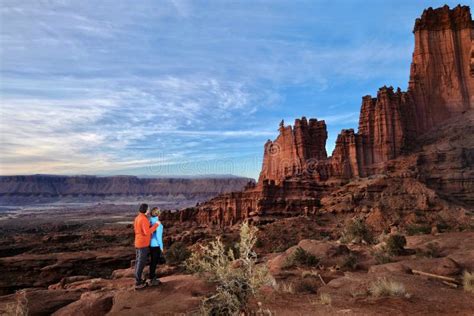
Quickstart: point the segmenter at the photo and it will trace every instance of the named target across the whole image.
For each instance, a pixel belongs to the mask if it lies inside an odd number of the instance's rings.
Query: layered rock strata
[[[188,219],[204,224],[231,225],[243,219],[251,218],[260,221],[264,218],[315,212],[321,208],[330,208],[326,198],[353,179],[377,176],[411,177],[415,183],[420,180],[430,188],[455,198],[459,198],[458,202],[470,204],[474,199],[474,179],[472,175],[473,145],[469,140],[471,134],[458,134],[456,151],[450,153],[436,149],[436,143],[445,146],[450,133],[448,129],[430,141],[432,145],[423,147],[423,135],[427,135],[451,118],[466,118],[474,109],[474,29],[469,7],[458,6],[452,10],[446,6],[436,9],[428,8],[416,22],[414,28],[415,42],[408,92],[384,86],[378,91],[377,97],[365,96],[362,100],[358,130],[346,129],[339,134],[331,157],[327,157],[325,146],[327,138],[326,123],[315,119],[297,118],[293,127],[280,124],[278,137],[273,141],[269,140],[265,145],[262,168],[257,184],[241,192],[222,195],[182,213],[181,220]],[[358,202],[351,196],[349,207],[353,209]],[[439,206],[429,205],[429,209],[445,209],[445,205]],[[385,193],[383,189],[378,197],[383,198]],[[321,198],[325,198],[325,205],[320,205]],[[445,163],[448,156],[454,161]],[[469,123],[465,123],[465,130],[469,130]],[[412,155],[418,152],[419,159]]]
[[[315,162],[327,159],[327,154],[326,150],[327,130],[325,122],[314,119],[307,120],[304,116],[300,119],[296,119],[293,127],[289,126],[285,126],[283,121],[280,123],[279,134],[275,141],[268,140],[264,147],[264,155],[262,169],[259,179],[259,184],[266,180],[272,180],[279,184],[284,178],[311,171]]]
[[[424,132],[436,126],[448,118],[452,116],[474,108],[474,78],[472,74],[474,67],[472,61],[474,52],[473,45],[473,23],[468,6],[458,6],[451,10],[448,6],[436,9],[430,8],[424,11],[421,18],[417,19],[414,27],[415,45],[411,67],[408,91],[411,95],[415,104],[416,118],[413,122],[416,126],[418,132]]]

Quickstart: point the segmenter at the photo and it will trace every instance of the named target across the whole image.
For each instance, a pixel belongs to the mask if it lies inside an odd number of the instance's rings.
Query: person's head
[[[144,203],[142,203],[139,208],[139,212],[145,214],[146,214],[149,208],[148,204]]]
[[[158,207],[153,207],[155,208],[152,208],[151,212],[151,216],[156,217],[158,217],[160,215],[161,211]]]

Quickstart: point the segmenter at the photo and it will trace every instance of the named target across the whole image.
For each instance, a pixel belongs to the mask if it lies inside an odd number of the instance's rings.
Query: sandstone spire
[[[416,117],[414,121],[418,132],[425,132],[446,119],[469,109],[474,109],[474,77],[472,73],[474,66],[471,62],[474,52],[473,36],[474,32],[469,6],[458,6],[451,10],[447,5],[437,9],[430,8],[424,11],[421,18],[417,19],[414,28],[415,46],[411,68],[408,92],[412,95],[415,106]]]

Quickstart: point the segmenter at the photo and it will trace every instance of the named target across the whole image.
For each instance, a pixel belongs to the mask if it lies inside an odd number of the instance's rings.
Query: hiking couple
[[[141,289],[149,285],[153,286],[161,283],[156,277],[156,268],[158,264],[165,260],[162,253],[163,249],[162,233],[163,235],[163,226],[159,220],[160,211],[158,207],[155,207],[150,211],[148,204],[141,204],[139,208],[139,212],[134,221],[135,243],[136,252],[135,271],[136,289]],[[147,262],[148,254],[152,255],[149,267],[149,281],[142,280],[142,274]]]

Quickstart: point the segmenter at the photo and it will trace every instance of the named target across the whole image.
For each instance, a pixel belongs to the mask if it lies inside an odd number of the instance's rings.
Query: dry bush
[[[465,291],[469,292],[474,293],[474,273],[472,273],[465,271],[463,274],[463,287]]]
[[[238,315],[241,311],[245,310],[248,300],[255,295],[259,288],[264,285],[273,285],[275,281],[268,272],[266,266],[256,266],[257,256],[253,249],[257,239],[256,236],[257,228],[245,222],[241,225],[239,251],[239,257],[237,260],[232,248],[225,252],[225,246],[219,237],[206,246],[201,246],[201,251],[193,253],[189,259],[185,262],[185,267],[190,271],[204,276],[209,280],[215,282],[217,286],[215,294],[203,300],[201,310],[202,314],[207,315]]]
[[[331,305],[332,301],[332,299],[330,295],[326,293],[321,293],[319,299],[320,303],[324,305]]]
[[[286,269],[289,268],[296,266],[315,266],[319,263],[319,259],[315,256],[306,251],[302,248],[301,247],[297,247],[293,253],[288,256],[283,264],[282,268]]]
[[[343,233],[341,240],[346,243],[352,242],[355,243],[365,243],[372,244],[375,240],[371,231],[363,219],[354,219],[348,223]]]
[[[27,316],[29,313],[27,305],[28,305],[28,300],[24,291],[21,291],[17,292],[17,298],[15,303],[10,303],[6,305],[5,315],[12,316]]]
[[[316,271],[315,271],[306,270],[302,271],[301,277],[303,278],[312,277],[317,277],[315,278],[319,277],[319,273]]]
[[[370,285],[369,290],[372,296],[376,297],[391,296],[406,296],[407,294],[405,288],[403,284],[395,281],[383,278],[377,280]]]
[[[283,283],[279,283],[277,286],[277,287],[280,292],[293,294],[295,293],[295,289],[293,284],[289,282],[285,282]]]

